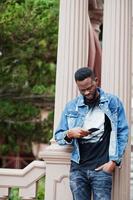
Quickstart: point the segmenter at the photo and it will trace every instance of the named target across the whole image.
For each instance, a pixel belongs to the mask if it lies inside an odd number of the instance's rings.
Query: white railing
[[[4,200],[8,199],[9,195],[9,192],[10,188],[16,187],[19,188],[19,197],[20,197],[24,200],[29,200],[36,199],[37,184],[40,179],[46,175],[46,169],[45,162],[43,161],[33,161],[33,162],[23,169],[8,169],[4,168],[0,169],[0,200]],[[133,153],[131,153],[131,196],[130,200],[133,200]]]
[[[20,197],[24,200],[29,200],[36,199],[36,193],[37,183],[40,179],[40,178],[45,176],[46,171],[45,162],[43,161],[34,161],[31,163],[23,169],[11,169],[1,168],[0,171],[0,200],[5,200],[7,199],[9,194],[10,188],[16,187],[19,188],[19,197]]]

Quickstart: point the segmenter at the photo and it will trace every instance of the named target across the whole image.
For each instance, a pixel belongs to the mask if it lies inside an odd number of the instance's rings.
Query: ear
[[[97,85],[99,84],[99,81],[97,77],[95,77],[96,86]]]

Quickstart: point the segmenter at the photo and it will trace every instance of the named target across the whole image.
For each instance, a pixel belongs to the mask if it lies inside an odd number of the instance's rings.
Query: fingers
[[[87,135],[91,133],[88,131],[88,130],[80,128],[80,133],[81,137],[87,136]]]
[[[88,133],[84,132],[80,133],[79,134],[79,138],[80,138],[84,137],[88,135]]]
[[[114,163],[113,165],[113,161],[110,161],[102,165],[95,169],[97,171],[103,170],[108,172],[112,173],[115,169],[116,164]]]
[[[104,165],[103,165],[99,166],[99,167],[95,169],[95,171],[99,171],[103,169]]]
[[[72,138],[81,138],[88,135],[89,134],[88,130],[83,129],[83,128],[78,127],[76,128],[70,129],[68,132],[68,136]]]

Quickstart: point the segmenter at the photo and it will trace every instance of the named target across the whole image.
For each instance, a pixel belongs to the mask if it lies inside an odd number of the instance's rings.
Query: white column
[[[88,54],[88,4],[88,0],[61,0],[60,3],[59,31],[58,50],[57,61],[56,86],[55,109],[55,119],[54,123],[55,127],[56,127],[59,121],[59,118],[65,104],[71,99],[76,96],[77,93],[76,86],[74,79],[74,73],[76,69],[83,66],[87,66]]]
[[[56,128],[59,122],[60,117],[66,103],[77,95],[77,91],[76,86],[74,79],[74,73],[79,67],[83,66],[87,66],[88,56],[88,27],[88,0],[60,0],[60,5],[59,28],[58,53],[57,58],[57,63],[56,86],[55,108],[54,125],[54,129]],[[46,151],[41,153],[41,157],[46,161],[46,178],[45,193],[46,195],[45,200],[71,200],[72,196],[70,192],[68,178],[69,174],[70,158],[70,149],[72,148],[67,147],[63,147],[56,144],[54,141]]]
[[[104,0],[104,12],[103,35],[103,48],[102,61],[103,59],[102,66],[102,88],[106,91],[118,95],[123,102],[125,107],[128,119],[130,125],[131,103],[131,27],[131,16],[132,0]],[[121,169],[117,169],[114,175],[114,179],[113,192],[112,199],[117,200],[129,200],[130,191],[130,183],[129,185],[130,179],[130,140],[123,160]]]

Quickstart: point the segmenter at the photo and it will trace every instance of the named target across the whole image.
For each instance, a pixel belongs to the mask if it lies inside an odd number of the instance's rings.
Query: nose
[[[86,89],[84,93],[85,96],[90,94],[90,90]]]

